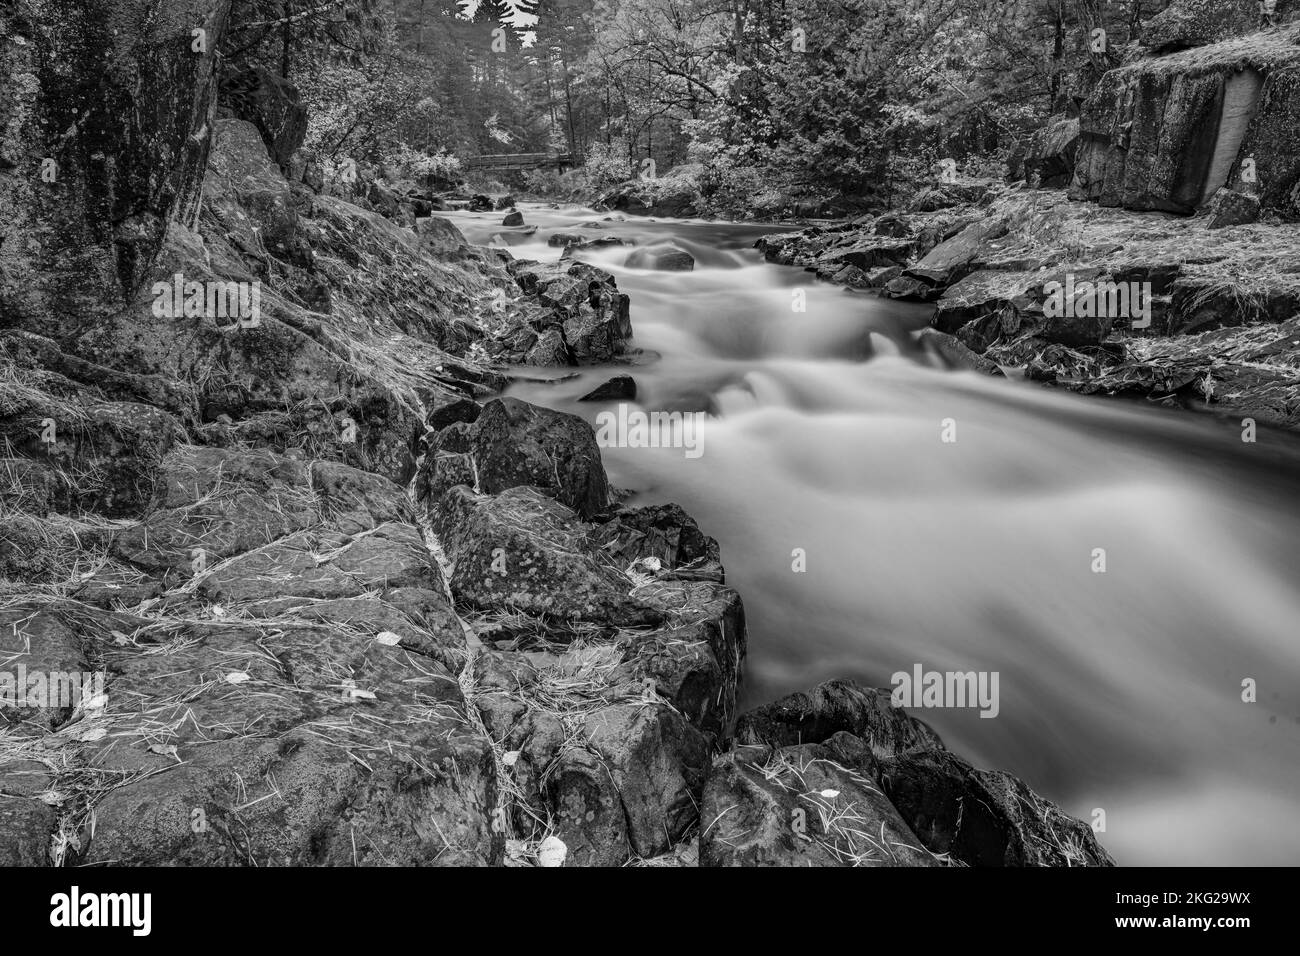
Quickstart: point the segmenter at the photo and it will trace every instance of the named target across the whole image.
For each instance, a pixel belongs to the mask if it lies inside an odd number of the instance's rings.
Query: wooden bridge
[[[578,165],[570,154],[544,153],[519,153],[515,154],[493,154],[467,158],[463,162],[463,167],[468,170],[516,171],[555,167],[563,172],[568,168],[573,168]]]

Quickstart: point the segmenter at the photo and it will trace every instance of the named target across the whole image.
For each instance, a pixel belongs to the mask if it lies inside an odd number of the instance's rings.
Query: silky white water
[[[998,671],[998,717],[981,720],[976,710],[914,710],[937,729],[951,748],[982,767],[1007,770],[1084,821],[1105,810],[1103,843],[1121,864],[1300,864],[1300,594],[1300,442],[1261,426],[1256,443],[1242,442],[1240,420],[1075,395],[1028,383],[944,370],[915,346],[911,332],[927,324],[930,308],[849,294],[800,270],[763,263],[751,245],[768,227],[635,219],[579,229],[603,213],[522,206],[527,223],[542,227],[532,237],[508,237],[517,258],[556,259],[545,239],[555,231],[618,236],[640,243],[671,239],[697,257],[694,273],[624,269],[627,247],[579,254],[613,273],[632,301],[633,345],[650,353],[631,367],[589,368],[556,384],[516,383],[508,394],[587,418],[617,406],[575,400],[614,374],[629,372],[637,381],[639,410],[708,411],[699,458],[675,448],[605,448],[611,482],[635,492],[631,505],[676,500],[720,543],[729,581],[743,595],[750,627],[744,704],[748,707],[837,676],[885,687],[896,670]],[[448,213],[473,242],[492,242],[502,213]],[[1241,700],[1246,677],[1258,681],[1257,703]],[[563,377],[567,371],[527,369],[529,377]],[[951,419],[957,441],[941,442],[944,419]],[[1097,548],[1105,549],[1106,572],[1093,572]],[[796,288],[806,295],[806,312],[793,311]],[[807,571],[793,571],[800,548]]]

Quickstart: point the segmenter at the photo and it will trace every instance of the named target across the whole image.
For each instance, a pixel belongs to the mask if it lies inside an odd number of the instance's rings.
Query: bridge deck
[[[467,158],[463,162],[463,167],[471,169],[525,169],[555,166],[559,167],[576,165],[571,155],[550,153],[520,153],[516,154],[490,154]]]

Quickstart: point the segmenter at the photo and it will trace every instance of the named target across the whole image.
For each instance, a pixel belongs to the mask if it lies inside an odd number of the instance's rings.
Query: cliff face
[[[194,217],[209,148],[216,89],[216,49],[227,26],[230,0],[186,0],[164,4],[133,0],[19,0],[0,6],[0,236],[0,325],[47,331],[54,313],[87,324],[124,303],[145,280],[170,222]]]
[[[1300,179],[1300,157],[1295,148],[1300,132],[1300,27],[1292,24],[1140,61],[1106,73],[1083,107],[1080,119],[1081,144],[1069,195],[1127,209],[1191,213],[1224,186],[1260,196],[1262,209],[1288,216],[1300,215],[1296,192]]]

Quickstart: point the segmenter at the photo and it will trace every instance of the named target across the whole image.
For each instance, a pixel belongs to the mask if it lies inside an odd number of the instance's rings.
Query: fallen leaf
[[[240,684],[246,682],[251,679],[246,672],[238,671],[234,671],[225,675],[224,680],[229,683],[234,684]]]
[[[395,646],[399,644],[401,640],[400,635],[390,631],[384,631],[377,635],[375,639],[378,643],[387,646]]]
[[[567,856],[567,845],[557,837],[549,836],[540,843],[537,852],[538,867],[562,867]]]

